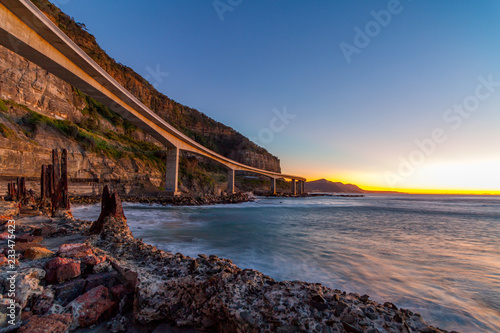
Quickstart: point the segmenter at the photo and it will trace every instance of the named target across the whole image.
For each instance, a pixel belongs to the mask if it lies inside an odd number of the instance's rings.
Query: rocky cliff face
[[[12,52],[4,47],[0,46],[0,97],[29,107],[42,113],[55,118],[63,119],[67,119],[79,121],[82,116],[80,110],[85,107],[82,101],[74,98],[71,86],[43,69]]]
[[[53,119],[63,121],[68,124],[80,123],[89,117],[82,111],[88,107],[85,100],[73,91],[71,86],[53,75],[12,52],[0,46],[0,94],[1,102],[0,123],[2,131],[0,138],[0,176],[12,176],[39,177],[41,164],[50,164],[50,153],[53,148],[68,148],[69,174],[71,179],[131,182],[146,181],[154,186],[160,186],[163,179],[163,170],[158,166],[152,167],[138,158],[118,158],[87,149],[77,141],[73,140],[55,127],[43,122],[31,123],[30,110]],[[102,117],[97,117],[98,127],[118,132],[123,130]],[[147,135],[136,130],[135,136],[140,139],[153,141]]]
[[[109,180],[128,182],[144,181],[156,187],[161,187],[164,180],[164,159],[163,147],[152,138],[111,111],[78,91],[65,82],[0,45],[0,176],[17,176],[38,177],[41,165],[50,162],[50,151],[54,148],[67,148],[69,154],[70,178]],[[118,64],[101,49],[92,36],[70,18],[46,0],[36,0],[36,4],[69,36],[118,81],[150,108],[187,135],[214,151],[248,165],[273,171],[280,171],[279,159],[231,128],[213,120],[196,110],[177,103],[157,91],[144,79],[128,67]]]
[[[94,38],[85,28],[84,24],[77,23],[72,19],[46,0],[34,0],[33,3],[37,6],[57,24],[61,30],[65,33],[104,69],[142,102],[167,121],[188,136],[209,148],[227,157],[231,154],[241,162],[254,166],[258,164],[267,170],[280,172],[280,168],[278,159],[233,129],[212,119],[199,111],[181,104],[160,93],[148,82],[130,68],[118,63],[103,51]],[[254,153],[255,160],[244,156],[246,152]],[[240,153],[233,155],[236,148]],[[262,154],[262,158],[256,156]]]

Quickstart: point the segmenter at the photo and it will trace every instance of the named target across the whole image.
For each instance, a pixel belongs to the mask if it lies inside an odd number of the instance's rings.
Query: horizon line
[[[365,186],[361,184],[355,184],[351,182],[346,182],[337,180],[333,180],[326,178],[318,178],[310,181],[314,181],[324,179],[328,181],[335,182],[339,182],[345,184],[351,184],[356,186],[365,191],[393,192],[405,194],[423,194],[456,195],[500,195],[500,190],[491,190],[479,189],[475,190],[469,189],[432,189],[398,188],[391,188],[375,186]]]

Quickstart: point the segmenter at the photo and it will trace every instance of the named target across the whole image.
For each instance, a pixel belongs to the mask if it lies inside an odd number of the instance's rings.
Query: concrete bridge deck
[[[299,181],[298,192],[303,193],[303,182],[307,179],[299,176],[279,173],[251,167],[225,157],[212,151],[183,134],[147,107],[115,80],[95,62],[82,50],[33,4],[27,0],[0,0],[0,44],[62,79],[114,111],[151,135],[167,147],[166,191],[177,194],[179,150],[189,151],[207,157],[220,163],[228,168],[228,192],[234,192],[234,177],[235,171],[247,171],[270,177],[272,181],[271,186],[273,193],[276,188],[276,179],[284,178],[292,180],[292,193],[297,191],[296,181]]]

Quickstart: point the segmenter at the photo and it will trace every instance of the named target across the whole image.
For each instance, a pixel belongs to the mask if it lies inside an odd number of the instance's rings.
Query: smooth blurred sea
[[[329,287],[369,295],[373,299],[382,303],[388,301],[422,314],[427,322],[444,329],[465,332],[500,332],[500,196],[410,195],[368,195],[361,198],[324,197],[302,198],[259,198],[254,202],[240,204],[197,207],[177,207],[124,203],[125,214],[134,236],[167,251],[196,257],[199,253],[212,254],[229,259],[242,268],[253,268],[279,280],[299,280],[322,283]],[[78,219],[96,220],[99,214],[100,205],[74,207],[74,214]]]

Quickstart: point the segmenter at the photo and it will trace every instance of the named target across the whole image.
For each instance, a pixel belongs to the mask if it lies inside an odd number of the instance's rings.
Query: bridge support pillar
[[[297,180],[293,179],[291,181],[291,193],[292,195],[296,195],[297,194],[297,190],[296,181]]]
[[[276,194],[276,178],[271,178],[271,189],[270,194],[272,195]]]
[[[179,194],[178,189],[178,179],[179,157],[179,149],[176,147],[168,147],[166,153],[166,178],[165,191],[170,195],[175,196]]]
[[[298,193],[299,195],[303,195],[305,192],[305,182],[301,180],[299,181],[298,182]]]
[[[227,193],[230,194],[234,194],[235,192],[235,187],[234,183],[235,179],[235,170],[231,169],[228,169],[227,178]]]

